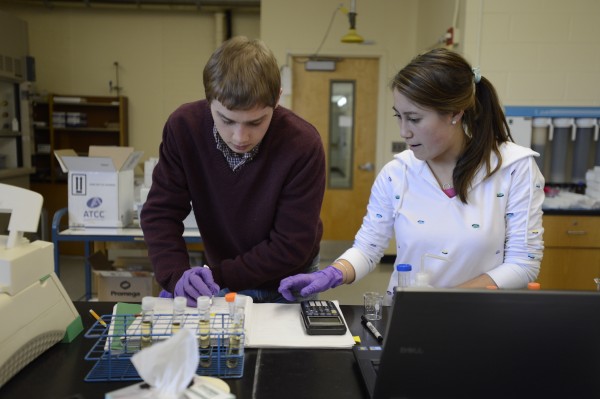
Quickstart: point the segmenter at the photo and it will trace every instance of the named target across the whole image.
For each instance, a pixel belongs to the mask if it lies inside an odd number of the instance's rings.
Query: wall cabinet
[[[87,155],[89,145],[125,146],[128,142],[128,123],[127,98],[122,96],[116,97],[84,96],[70,96],[51,94],[46,97],[34,99],[32,104],[33,114],[33,135],[32,164],[37,170],[31,178],[31,182],[47,182],[52,183],[65,180],[66,176],[62,172],[53,152],[59,149],[74,149],[79,155]]]
[[[594,290],[598,289],[593,279],[600,276],[600,216],[578,215],[543,215],[545,249],[540,274],[537,281],[541,284],[542,289],[561,290]]]

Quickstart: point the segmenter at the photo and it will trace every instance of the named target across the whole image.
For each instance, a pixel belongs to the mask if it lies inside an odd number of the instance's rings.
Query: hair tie
[[[480,82],[481,78],[481,76],[480,67],[475,67],[471,69],[474,75],[474,80],[475,84],[478,84]]]

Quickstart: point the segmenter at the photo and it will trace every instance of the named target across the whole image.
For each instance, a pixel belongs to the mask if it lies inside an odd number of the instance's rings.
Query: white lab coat
[[[544,198],[544,179],[533,158],[538,154],[528,148],[505,142],[500,148],[503,162],[501,168],[489,178],[485,178],[485,170],[480,170],[476,175],[468,195],[468,204],[463,204],[457,196],[449,199],[441,189],[426,162],[416,159],[410,150],[397,154],[379,173],[372,189],[366,215],[352,247],[339,257],[351,262],[356,270],[356,281],[360,280],[378,264],[389,244],[390,238],[395,234],[397,253],[395,264],[411,263],[413,283],[417,272],[426,272],[433,287],[454,287],[484,273],[488,274],[500,288],[522,288],[537,278],[543,253],[542,205]],[[390,304],[397,277],[395,269],[389,281],[385,303]],[[492,169],[497,163],[497,157],[492,154]]]

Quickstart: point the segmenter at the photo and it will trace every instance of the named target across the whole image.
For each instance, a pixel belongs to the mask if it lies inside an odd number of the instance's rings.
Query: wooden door
[[[305,71],[305,57],[293,57],[292,77],[292,107],[295,112],[316,126],[322,137],[327,159],[327,186],[321,215],[324,225],[323,240],[335,240],[352,241],[362,222],[373,182],[376,174],[375,165],[376,125],[379,73],[379,60],[375,58],[346,58],[336,62],[336,71]],[[345,117],[343,124],[352,127],[352,155],[349,161],[349,188],[331,187],[332,169],[330,150],[332,123],[338,122],[330,116],[332,104],[332,83],[346,82],[353,86],[354,108],[352,119]]]

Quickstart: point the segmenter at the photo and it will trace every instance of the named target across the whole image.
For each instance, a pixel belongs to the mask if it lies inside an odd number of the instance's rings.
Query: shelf
[[[109,146],[126,146],[128,142],[128,102],[126,97],[80,96],[50,94],[46,97],[32,99],[33,141],[31,148],[31,163],[36,169],[31,175],[32,189],[44,195],[45,205],[50,215],[59,209],[67,207],[66,185],[67,175],[63,173],[54,155],[55,150],[62,149],[72,149],[79,154],[87,155],[90,145]],[[77,98],[81,101],[57,101],[57,98]],[[61,117],[58,124],[56,117]],[[75,113],[80,115],[69,115]],[[84,126],[73,126],[77,124]]]
[[[66,132],[83,132],[81,133],[90,132],[101,132],[116,133],[120,133],[120,129],[118,128],[93,127],[54,127],[54,131],[59,133]]]
[[[14,138],[22,136],[20,132],[16,132],[9,130],[0,130],[0,138]]]
[[[119,103],[118,101],[116,102],[105,103],[101,102],[88,102],[78,103],[60,102],[56,102],[56,101],[53,103],[56,109],[56,107],[61,107],[66,106],[70,108],[83,107],[111,107],[118,108],[120,104]]]

